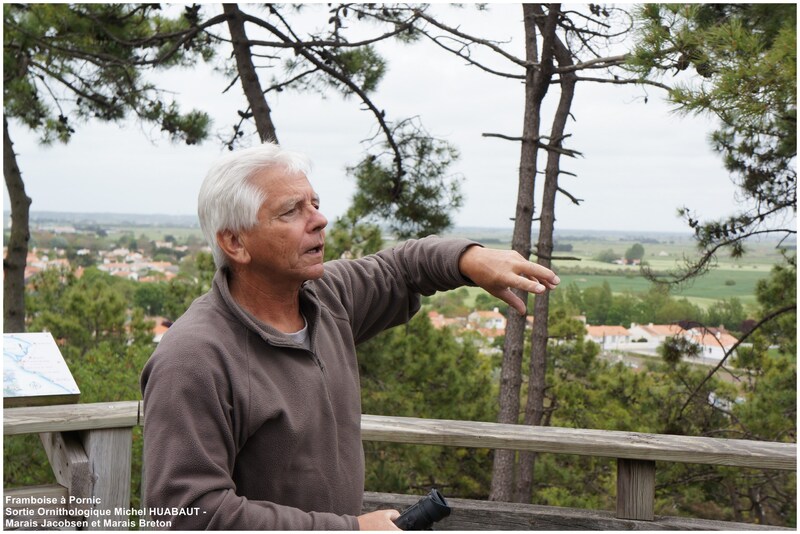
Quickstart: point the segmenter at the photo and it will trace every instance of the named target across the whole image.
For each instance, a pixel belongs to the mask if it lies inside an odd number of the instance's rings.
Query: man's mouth
[[[306,251],[306,253],[311,254],[317,254],[321,253],[324,249],[324,244],[321,244],[317,246],[312,248],[311,248]]]

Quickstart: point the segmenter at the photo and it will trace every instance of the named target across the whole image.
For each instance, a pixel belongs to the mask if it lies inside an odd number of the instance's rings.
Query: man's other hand
[[[399,517],[400,513],[395,510],[378,510],[357,517],[359,526],[359,530],[366,531],[396,531],[401,530],[392,521]]]
[[[521,314],[526,314],[524,302],[510,290],[515,289],[537,294],[553,289],[559,284],[560,280],[553,271],[533,262],[529,261],[513,250],[502,250],[486,248],[479,246],[470,246],[461,256],[459,260],[459,268],[462,274],[489,293],[507,303]]]

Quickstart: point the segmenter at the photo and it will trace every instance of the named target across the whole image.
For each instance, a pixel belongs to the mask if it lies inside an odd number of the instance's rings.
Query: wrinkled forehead
[[[278,167],[273,167],[259,170],[251,176],[250,182],[260,190],[263,196],[265,204],[278,205],[290,204],[303,201],[318,201],[319,197],[304,172],[288,170]]]

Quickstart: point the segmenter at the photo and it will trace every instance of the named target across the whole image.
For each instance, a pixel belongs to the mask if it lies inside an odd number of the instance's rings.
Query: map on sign
[[[77,402],[80,391],[50,333],[3,334],[3,374],[4,406],[18,406]]]

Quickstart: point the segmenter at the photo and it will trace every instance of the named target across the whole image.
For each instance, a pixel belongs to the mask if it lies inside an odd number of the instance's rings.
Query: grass
[[[757,281],[766,277],[768,273],[757,271],[712,271],[705,276],[697,280],[690,286],[672,293],[674,297],[685,298],[694,304],[704,309],[708,309],[719,301],[736,297],[746,306],[756,303],[755,290]],[[650,289],[650,282],[638,275],[610,274],[595,275],[583,274],[559,274],[561,281],[560,287],[564,288],[571,283],[576,283],[581,290],[608,282],[613,294],[617,295],[627,293],[644,293]],[[468,307],[474,306],[475,297],[483,291],[479,288],[469,288],[469,296],[464,303]],[[734,285],[726,285],[724,281],[733,281]]]
[[[756,285],[758,281],[767,277],[769,273],[762,271],[732,270],[714,270],[697,279],[689,286],[673,291],[673,295],[677,297],[684,297],[705,308],[717,301],[737,297],[745,304],[754,303]],[[563,287],[574,282],[581,290],[595,286],[602,286],[604,282],[608,282],[613,294],[647,292],[650,288],[650,282],[640,275],[630,272],[615,274],[559,274]]]
[[[758,281],[767,278],[773,266],[781,261],[780,253],[769,243],[757,243],[750,247],[750,254],[738,259],[720,257],[715,266],[705,274],[682,287],[676,288],[671,293],[676,297],[683,297],[706,309],[718,301],[736,297],[746,305],[756,303],[755,291]],[[643,278],[637,266],[625,266],[602,263],[592,259],[598,252],[609,249],[605,244],[579,242],[573,245],[573,255],[583,258],[578,262],[554,262],[554,269],[558,272],[563,284],[576,283],[581,290],[608,282],[613,294],[629,293],[647,292],[650,288],[650,282]],[[650,244],[645,246],[645,259],[653,270],[660,272],[669,272],[680,268],[684,258],[693,256],[695,249],[694,241],[687,241]],[[621,242],[613,250],[625,251],[633,242]]]
[[[644,260],[657,272],[667,272],[679,269],[686,258],[694,258],[697,252],[696,243],[691,235],[661,234],[656,233],[632,237],[621,232],[599,232],[564,231],[557,233],[555,243],[572,246],[570,251],[553,253],[555,257],[561,256],[578,257],[581,261],[553,259],[553,268],[562,280],[562,287],[574,282],[581,290],[608,282],[613,294],[646,292],[651,288],[650,282],[643,278],[637,266],[624,266],[605,263],[594,260],[601,252],[611,250],[621,257],[634,243],[641,243],[645,250]],[[745,256],[735,259],[720,253],[713,269],[687,286],[673,290],[673,296],[686,299],[706,310],[718,301],[735,297],[747,305],[756,303],[755,290],[759,280],[767,278],[773,266],[782,262],[781,252],[776,248],[776,242],[755,241],[747,243]],[[511,232],[472,230],[457,235],[485,242],[491,248],[509,249]]]

